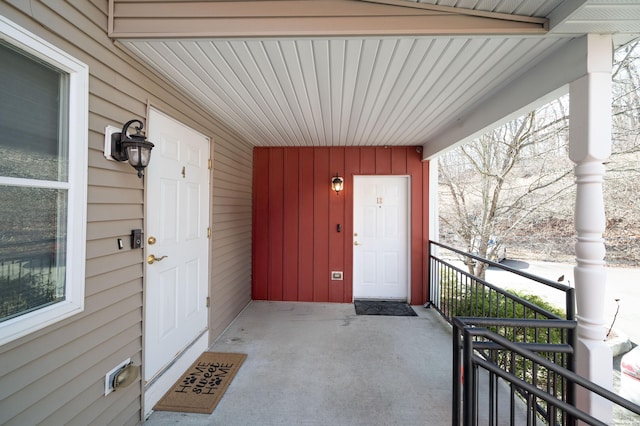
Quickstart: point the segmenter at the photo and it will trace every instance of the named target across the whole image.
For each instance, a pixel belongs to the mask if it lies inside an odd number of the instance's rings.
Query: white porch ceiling
[[[120,42],[254,146],[328,146],[429,145],[430,141],[459,126],[466,116],[483,108],[483,103],[525,73],[568,45],[573,38],[591,32],[614,33],[621,42],[640,34],[640,4],[636,1],[520,0],[423,0],[425,4],[549,19],[549,33],[541,35],[478,35],[283,37],[261,38],[120,38]],[[381,0],[385,4],[409,2],[405,0]],[[494,118],[488,119],[486,125],[495,124]],[[535,99],[522,100],[528,104]]]

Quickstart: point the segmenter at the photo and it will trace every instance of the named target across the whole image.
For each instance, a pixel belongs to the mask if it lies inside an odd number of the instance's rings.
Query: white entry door
[[[148,121],[148,139],[154,143],[149,166],[146,171],[147,188],[146,265],[145,321],[145,381],[149,380],[158,374],[207,329],[208,317],[207,301],[208,285],[209,167],[209,139],[192,129],[152,109]],[[156,261],[149,260],[152,255]]]
[[[409,272],[410,264],[408,255],[409,249],[409,204],[408,200],[409,176],[355,176],[354,181],[353,290],[353,299],[366,299],[409,300]]]

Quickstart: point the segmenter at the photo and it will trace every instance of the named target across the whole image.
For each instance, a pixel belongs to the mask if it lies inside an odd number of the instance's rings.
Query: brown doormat
[[[205,352],[199,357],[155,406],[153,410],[211,414],[217,405],[245,359],[248,355],[239,353],[225,353]]]

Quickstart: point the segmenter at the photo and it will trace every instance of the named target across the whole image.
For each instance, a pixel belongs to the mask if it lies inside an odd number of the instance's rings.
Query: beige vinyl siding
[[[215,139],[213,152],[214,162],[212,202],[212,235],[211,268],[213,272],[210,289],[211,307],[209,321],[210,335],[215,339],[237,315],[251,298],[251,286],[245,283],[251,283],[251,267],[252,185],[252,171],[247,169],[247,165],[252,164],[253,156],[252,150],[247,150],[245,147]]]
[[[120,126],[129,119],[138,118],[145,120],[148,103],[214,139],[214,164],[212,202],[213,219],[212,252],[212,290],[211,341],[215,338],[250,300],[251,278],[251,189],[252,149],[168,83],[147,69],[106,36],[108,0],[81,0],[5,1],[0,2],[0,14],[89,65],[89,151],[85,301],[85,312],[0,347],[0,424],[15,425],[55,424],[86,425],[114,424],[127,425],[139,424],[141,420],[142,385],[140,381],[104,397],[104,374],[129,357],[137,365],[142,364],[143,297],[144,251],[129,249],[130,229],[144,228],[144,182],[130,166],[105,160],[103,155],[104,129],[107,125]],[[123,251],[117,249],[116,238],[122,238],[125,244]]]

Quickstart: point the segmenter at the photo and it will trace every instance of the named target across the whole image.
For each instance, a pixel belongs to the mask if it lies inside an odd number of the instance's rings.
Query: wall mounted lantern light
[[[142,177],[144,173],[144,169],[148,166],[150,158],[150,154],[154,144],[148,141],[142,131],[144,124],[139,120],[129,120],[120,131],[113,126],[108,126],[105,130],[105,147],[104,154],[106,158],[122,162],[128,160],[131,166],[135,168],[138,172],[138,177]],[[127,133],[128,129],[135,123],[140,124],[134,127],[137,133],[131,135]]]
[[[336,173],[336,176],[332,178],[331,183],[332,188],[336,193],[337,196],[344,188],[344,179],[341,177]]]

